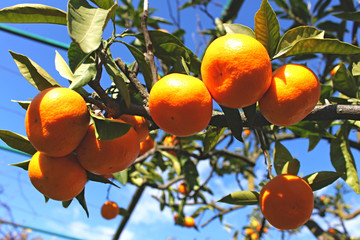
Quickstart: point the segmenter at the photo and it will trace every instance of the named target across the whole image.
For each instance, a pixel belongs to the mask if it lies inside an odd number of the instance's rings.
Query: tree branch
[[[149,4],[148,0],[144,0],[144,9],[143,13],[141,17],[141,24],[143,32],[146,48],[147,52],[145,53],[145,57],[148,62],[149,62],[152,74],[153,85],[157,80],[157,76],[158,76],[156,65],[155,63],[153,50],[152,43],[147,27],[148,10]]]

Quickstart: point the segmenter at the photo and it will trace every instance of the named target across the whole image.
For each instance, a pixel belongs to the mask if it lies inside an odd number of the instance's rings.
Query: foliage
[[[203,33],[213,39],[224,34],[241,33],[254,37],[265,46],[272,60],[274,68],[288,62],[306,63],[310,60],[318,60],[320,68],[317,73],[323,87],[319,106],[303,122],[284,128],[274,126],[265,121],[257,110],[256,105],[242,109],[221,108],[213,112],[212,121],[205,131],[190,137],[179,138],[179,143],[172,147],[162,145],[166,135],[154,124],[150,125],[157,140],[155,147],[139,157],[131,167],[112,176],[123,185],[130,184],[137,186],[141,190],[145,187],[158,188],[163,194],[158,198],[160,210],[168,208],[179,214],[179,219],[184,218],[184,208],[190,204],[199,206],[191,216],[196,217],[207,211],[219,211],[202,226],[217,218],[222,220],[225,214],[248,205],[257,205],[260,186],[253,185],[255,163],[264,157],[269,177],[273,174],[289,173],[298,175],[302,159],[296,160],[281,141],[306,137],[309,141],[309,151],[315,148],[321,140],[329,141],[331,161],[335,171],[324,171],[320,169],[304,178],[315,192],[341,178],[355,193],[360,193],[359,180],[352,150],[360,148],[350,137],[350,132],[360,130],[358,102],[360,66],[358,57],[360,52],[356,37],[359,15],[353,1],[343,0],[337,5],[327,0],[319,0],[309,9],[304,1],[273,0],[273,7],[267,0],[263,0],[255,17],[255,29],[230,21],[224,23],[214,17],[214,28]],[[69,81],[69,87],[79,92],[92,107],[92,119],[95,124],[98,139],[108,140],[121,136],[129,130],[129,125],[103,118],[116,117],[127,112],[143,116],[151,120],[147,107],[148,93],[157,78],[155,65],[163,74],[177,72],[199,76],[201,59],[185,45],[182,38],[185,31],[180,28],[171,34],[157,29],[163,24],[172,24],[167,20],[154,16],[157,10],[144,8],[144,0],[137,7],[129,0],[109,1],[68,0],[67,12],[47,6],[36,4],[20,4],[0,10],[0,22],[60,24],[66,26],[72,40],[66,60],[57,52],[55,62],[56,70]],[[39,90],[61,85],[29,57],[9,51],[24,78]],[[221,209],[211,198],[213,192],[208,183],[214,174],[221,176],[230,175],[247,179],[249,189],[230,193],[218,201],[236,206]],[[0,130],[0,138],[11,147],[32,155],[35,151],[26,137],[6,130]],[[124,45],[137,61],[126,65],[119,56],[114,56],[110,49],[113,44]],[[198,166],[201,161],[207,161],[212,170],[204,182],[200,182]],[[212,0],[202,1],[188,1],[182,5],[181,9],[192,7],[205,11]],[[179,198],[175,184],[184,180],[190,191]],[[99,84],[102,74],[110,75],[113,84],[104,90]],[[104,177],[89,174],[87,179],[104,183],[112,183]],[[102,38],[106,26],[113,27],[113,35],[108,39]],[[76,198],[88,214],[84,192]],[[342,64],[334,77],[329,77],[329,72],[338,63]],[[244,137],[242,133],[244,127],[251,129],[252,135]],[[320,210],[328,206],[336,208],[336,204],[319,204]],[[28,162],[13,164],[26,170]],[[291,24],[289,28],[280,24],[279,19]],[[338,107],[346,107],[350,112],[337,111]],[[352,34],[350,43],[346,42],[348,32]],[[25,109],[28,103],[17,101]],[[255,206],[253,217],[259,216]],[[354,26],[352,32],[347,29],[350,24]],[[132,209],[126,209],[126,215],[131,214]],[[65,208],[72,201],[62,203]],[[239,233],[237,229],[234,234],[235,240]],[[91,88],[96,94],[87,93]],[[148,32],[147,26],[155,29]],[[314,226],[312,221],[305,226]],[[266,226],[263,220],[261,230]],[[169,150],[173,150],[176,154],[171,154]],[[106,72],[101,72],[104,65]],[[339,218],[346,220],[338,213]]]

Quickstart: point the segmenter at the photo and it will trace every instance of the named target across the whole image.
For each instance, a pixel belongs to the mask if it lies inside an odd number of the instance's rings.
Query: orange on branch
[[[131,124],[138,135],[139,137],[139,142],[141,142],[145,140],[149,134],[149,123],[144,117],[135,115],[131,115],[123,114],[125,115],[121,115],[118,119],[122,120],[127,123]]]
[[[176,136],[172,135],[173,136],[166,136],[163,141],[163,145],[165,146],[169,146],[172,147],[176,145],[177,143],[178,145],[178,138],[177,140]],[[176,156],[176,152],[172,150],[168,150],[167,152],[175,156]]]
[[[140,150],[139,155],[142,155],[151,149],[155,146],[155,142],[154,141],[149,134],[144,141],[140,142]]]
[[[55,200],[64,201],[71,200],[81,193],[84,188],[87,181],[87,176],[86,172],[79,163],[73,153],[63,157],[51,157],[38,151],[31,158],[28,169],[29,178],[34,187],[40,192],[47,197]]]
[[[173,73],[163,77],[163,78],[155,83],[150,92],[149,101],[149,106],[150,114],[154,122],[163,130],[168,133],[179,136],[191,136],[205,129],[209,123],[212,115],[212,98],[206,87],[202,81],[192,76],[178,73]]]
[[[102,217],[108,220],[113,219],[119,214],[119,209],[118,204],[112,201],[107,201],[102,205],[101,209],[101,213]]]
[[[44,90],[37,94],[28,107],[25,118],[25,127],[27,135],[32,145],[39,151],[45,153],[50,156],[57,157],[65,156],[73,152],[80,143],[86,132],[89,124],[90,118],[86,103],[80,94],[70,89],[62,87],[52,87]]]
[[[178,192],[182,194],[187,194],[189,190],[188,189],[185,183],[186,182],[182,182],[178,187]]]
[[[321,87],[317,76],[308,68],[302,65],[296,64],[287,64],[274,71],[270,88],[260,100],[259,105],[260,111],[267,120],[272,123],[279,126],[289,126],[297,123],[304,119],[315,107],[320,97],[321,91]]]
[[[193,217],[184,217],[184,226],[190,228],[195,226],[195,221]]]
[[[96,138],[94,125],[90,125],[83,140],[76,150],[79,162],[87,171],[100,175],[106,175],[121,171],[130,166],[136,159],[139,153],[140,145],[137,134],[131,126],[130,130],[126,134],[118,138],[106,141],[100,140]]]
[[[301,226],[307,222],[311,216],[314,205],[313,193],[311,188],[308,183],[298,176],[286,174],[281,174],[269,181],[260,191],[259,201],[260,209],[263,215],[268,221],[271,224],[275,227],[281,229],[295,229]]]
[[[272,70],[270,58],[266,49],[259,41],[249,36],[242,34],[228,34],[214,40],[208,47],[205,52],[201,65],[201,75],[203,80],[211,95],[218,104],[232,108],[241,108],[252,105],[260,99],[270,86]]]

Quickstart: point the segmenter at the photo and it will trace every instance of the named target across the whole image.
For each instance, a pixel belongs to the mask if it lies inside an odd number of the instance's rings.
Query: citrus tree
[[[142,1],[136,6],[130,0],[68,0],[66,12],[53,7],[39,4],[22,4],[0,9],[0,23],[43,23],[65,25],[72,41],[66,58],[56,53],[55,68],[70,83],[63,87],[29,56],[9,51],[24,78],[40,91],[32,101],[18,100],[19,105],[27,111],[25,122],[27,137],[4,129],[0,131],[0,138],[11,147],[33,156],[31,160],[12,164],[26,170],[34,187],[48,199],[59,200],[65,208],[76,198],[89,216],[84,191],[87,181],[96,181],[115,186],[130,184],[138,187],[127,209],[119,208],[115,202],[106,202],[101,210],[104,218],[111,219],[119,214],[123,217],[113,239],[118,239],[145,188],[153,188],[162,191],[161,197],[153,196],[159,201],[159,211],[169,208],[174,212],[174,224],[194,228],[205,227],[215,219],[223,219],[227,213],[252,205],[254,209],[248,225],[234,231],[234,240],[241,234],[248,239],[260,239],[273,226],[290,234],[303,225],[309,228],[316,238],[339,239],[349,237],[345,227],[341,229],[323,229],[311,218],[311,214],[325,217],[325,213],[330,213],[342,222],[356,217],[360,211],[352,212],[343,200],[343,187],[336,185],[336,195],[314,196],[313,192],[332,184],[339,179],[356,193],[360,193],[358,176],[352,151],[360,149],[358,142],[351,139],[351,131],[358,131],[360,114],[358,103],[359,48],[356,43],[359,17],[354,1],[343,0],[338,4],[323,0],[317,0],[310,9],[304,1],[274,0],[272,5],[266,0],[262,1],[254,18],[255,30],[234,21],[244,1],[228,1],[221,16],[212,16],[207,7],[214,1],[186,1],[178,8],[178,12],[190,7],[203,11],[213,22],[213,27],[200,33],[208,38],[208,44],[199,55],[184,44],[186,29],[181,29],[177,18],[167,20],[154,16],[155,12],[146,0]],[[282,142],[307,137],[310,151],[317,147],[321,140],[328,141],[333,171],[314,170],[309,176],[298,177],[301,161],[295,158]],[[216,200],[212,196],[216,189],[210,187],[209,182],[215,176],[231,175],[239,184],[239,190]],[[124,45],[136,61],[130,63],[123,62],[121,54],[110,52],[115,45]],[[212,171],[200,183],[198,165],[206,160]],[[266,176],[254,176],[254,166],[259,160],[266,171]],[[194,220],[205,212],[212,212],[213,216],[196,226]],[[160,28],[161,24],[173,24],[178,27],[172,34]],[[110,38],[102,38],[106,26],[114,30]],[[184,211],[189,206],[197,206],[191,216],[185,216]],[[316,71],[306,66],[309,61],[319,63]],[[112,80],[108,86],[101,84],[107,76]],[[281,26],[279,19],[287,19],[288,26]],[[255,177],[263,180],[259,186],[254,184]],[[73,174],[63,174],[70,169],[76,169]],[[227,203],[227,208],[217,202]]]

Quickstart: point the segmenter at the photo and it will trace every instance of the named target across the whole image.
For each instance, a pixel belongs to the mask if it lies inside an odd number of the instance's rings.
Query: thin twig
[[[118,57],[115,61],[115,62],[119,68],[128,78],[133,85],[138,91],[144,100],[145,106],[147,103],[149,98],[149,94],[145,87],[144,87],[138,79],[136,73],[129,70],[126,64],[119,58]]]
[[[155,62],[154,57],[153,47],[149,32],[148,33],[147,24],[148,12],[149,4],[148,0],[144,0],[144,8],[143,13],[141,17],[141,24],[143,32],[146,48],[145,59],[149,62],[152,74],[153,85],[157,81],[157,77],[158,75],[156,66]]]

